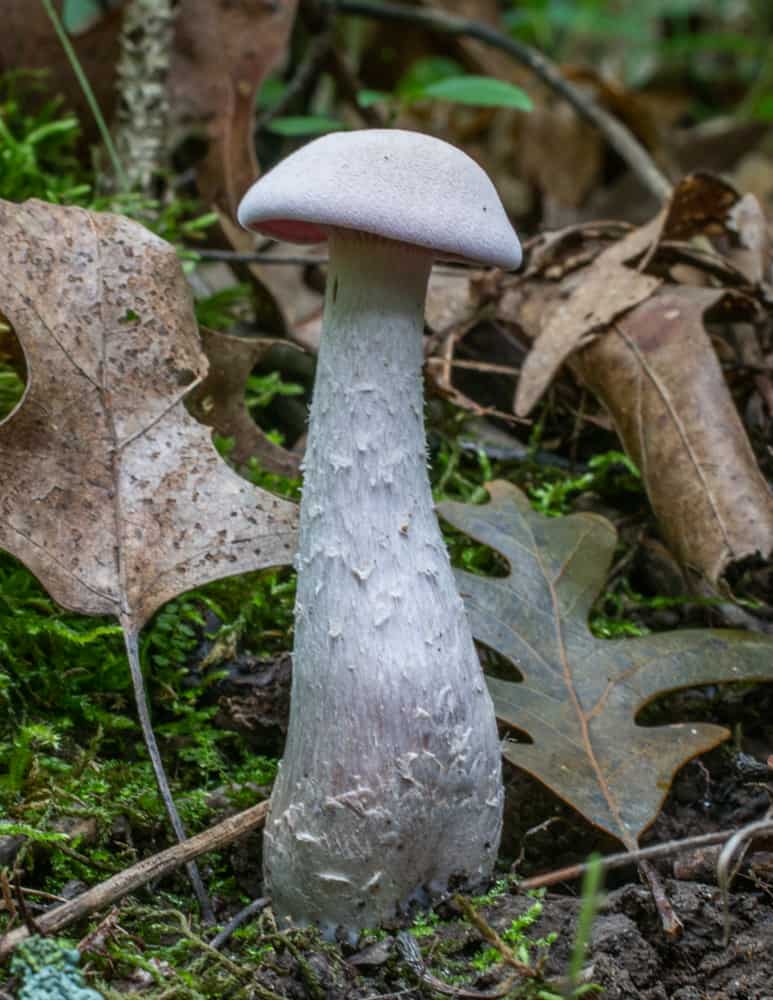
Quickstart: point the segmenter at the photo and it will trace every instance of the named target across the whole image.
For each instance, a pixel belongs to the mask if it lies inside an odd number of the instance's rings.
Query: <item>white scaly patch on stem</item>
[[[501,758],[494,713],[433,508],[426,463],[421,367],[424,298],[433,256],[430,251],[344,230],[332,231],[324,326],[311,413],[301,516],[292,701],[287,746],[273,795],[264,846],[266,884],[278,919],[317,924],[328,937],[340,927],[352,939],[358,930],[392,918],[400,906],[446,889],[449,881],[472,887],[490,876],[500,839],[502,812]]]

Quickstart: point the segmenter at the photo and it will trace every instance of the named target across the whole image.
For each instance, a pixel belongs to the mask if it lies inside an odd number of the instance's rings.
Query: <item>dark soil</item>
[[[583,964],[583,982],[596,984],[601,991],[584,995],[623,1000],[773,1000],[773,837],[751,842],[732,884],[726,912],[716,874],[717,848],[681,851],[653,864],[682,932],[669,936],[650,888],[642,883],[635,864],[609,872]],[[321,944],[315,934],[299,931],[278,936],[267,911],[262,917],[257,942],[274,948],[258,958],[248,954],[236,936],[221,953],[255,978],[239,998],[275,995],[301,1000],[369,1000],[398,996],[409,1000],[444,995],[469,1000],[500,995],[510,970],[493,955],[481,962],[487,943],[482,932],[449,901],[441,901],[418,928],[409,921],[361,938],[355,948]],[[648,708],[640,723],[657,725],[694,720],[719,722],[734,732],[734,740],[683,767],[677,776],[657,820],[643,839],[643,846],[739,827],[764,817],[770,805],[773,776],[766,763],[771,753],[772,685],[704,689],[673,695]],[[603,855],[620,852],[620,845],[602,834],[528,775],[506,765],[507,811],[498,876],[527,878],[581,862],[594,850]],[[286,724],[290,667],[287,657],[266,664],[244,654],[231,664],[227,676],[212,690],[220,709],[219,723],[236,730],[260,752],[280,753]],[[548,1000],[564,990],[581,906],[579,881],[553,885],[541,898],[542,912],[524,934],[530,943],[554,934],[556,939],[544,954],[534,945],[527,954],[532,966],[545,954],[538,979],[518,979],[506,996],[516,1000]],[[259,832],[233,844],[222,861],[235,882],[232,893],[215,897],[218,922],[225,925],[245,899],[262,896]],[[512,885],[475,909],[484,922],[502,934],[536,902]],[[420,948],[424,965],[421,977],[406,960],[399,945],[406,926]],[[113,994],[141,997],[152,983],[108,977]],[[157,892],[186,891],[182,872],[136,896],[145,907]],[[171,946],[181,935],[173,922],[161,942]],[[12,994],[18,984],[0,979],[0,1000]],[[88,929],[85,925],[67,930],[75,940]],[[206,881],[213,877],[204,857],[202,868]],[[222,811],[233,808],[224,797]]]
[[[615,1000],[773,1000],[773,852],[773,842],[756,841],[744,858],[728,895],[727,944],[725,908],[716,875],[717,848],[683,852],[656,863],[655,868],[682,930],[678,936],[667,935],[650,889],[642,885],[635,865],[609,872],[604,898],[593,925],[585,965],[586,979],[602,988],[598,995]],[[773,785],[764,766],[771,748],[769,719],[773,716],[773,685],[742,690],[714,689],[673,696],[652,710],[645,721],[655,724],[701,718],[737,727],[745,754],[726,745],[682,768],[661,812],[642,844],[659,843],[742,826],[765,815]],[[261,982],[285,996],[363,1000],[386,994],[409,998],[434,995],[430,985],[418,981],[398,952],[395,926],[383,940],[362,939],[354,952],[308,944],[304,952],[309,964],[304,969],[289,952],[280,953],[273,969],[262,970]],[[527,877],[581,861],[594,850],[606,855],[620,850],[620,845],[602,835],[530,777],[507,766],[508,811],[502,849],[503,869]],[[507,968],[499,963],[481,972],[471,962],[487,946],[480,933],[447,902],[435,908],[441,922],[418,938],[427,971],[462,996],[495,991],[507,976]],[[542,915],[526,934],[533,940],[557,933],[542,971],[544,987],[525,985],[508,996],[539,997],[539,988],[557,990],[567,971],[580,905],[578,882],[553,887],[544,897]],[[534,904],[532,898],[514,889],[477,910],[500,933]],[[245,678],[257,667],[244,665],[240,694],[232,682],[227,703],[232,713],[251,687]],[[257,895],[259,881],[254,865],[239,865],[237,848],[234,860],[245,887]],[[264,691],[278,683],[277,672],[270,670],[259,687]]]

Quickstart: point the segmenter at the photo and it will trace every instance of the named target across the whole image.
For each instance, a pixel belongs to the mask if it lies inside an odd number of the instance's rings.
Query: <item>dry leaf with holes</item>
[[[0,303],[25,352],[30,380],[21,406],[0,427],[0,544],[27,564],[60,604],[83,613],[113,615],[132,628],[140,628],[161,604],[185,590],[222,576],[291,561],[295,537],[296,506],[250,486],[226,465],[212,445],[210,432],[188,415],[181,400],[206,374],[187,287],[173,248],[137,224],[121,217],[30,202],[0,205],[0,267],[5,277]]]
[[[456,574],[475,638],[504,657],[509,666],[488,680],[498,718],[532,739],[530,743],[505,742],[505,759],[530,773],[592,822],[632,849],[657,815],[678,767],[731,736],[723,727],[702,723],[638,726],[637,713],[653,699],[679,688],[726,682],[773,681],[773,638],[734,630],[707,629],[683,630],[620,640],[596,639],[587,626],[589,612],[606,579],[618,538],[612,523],[595,514],[580,514],[550,519],[533,511],[525,494],[507,482],[490,483],[491,503],[481,506],[445,502],[439,505],[440,514],[456,528],[501,554],[510,565],[507,577],[483,577],[460,571]]]
[[[22,560],[60,604],[83,613],[115,616],[123,626],[140,721],[165,805],[178,840],[186,837],[160,760],[148,712],[137,648],[138,631],[160,604],[195,586],[228,575],[289,562],[295,547],[296,510],[293,504],[251,486],[228,467],[214,449],[210,432],[187,413],[182,399],[204,376],[207,364],[199,344],[190,295],[173,247],[126,218],[30,201],[21,205],[0,201],[0,270],[4,276],[0,305],[24,350],[29,381],[22,402],[0,426],[0,546]],[[193,862],[188,869],[205,917],[210,906]]]
[[[199,421],[210,426],[221,435],[234,438],[234,446],[230,456],[237,465],[244,465],[254,456],[266,470],[293,478],[299,474],[300,456],[271,441],[252,418],[245,403],[245,391],[248,378],[253,369],[277,342],[274,338],[244,338],[216,332],[205,328],[201,330],[202,345],[209,362],[209,370],[204,380],[194,389],[189,398],[188,408]]]

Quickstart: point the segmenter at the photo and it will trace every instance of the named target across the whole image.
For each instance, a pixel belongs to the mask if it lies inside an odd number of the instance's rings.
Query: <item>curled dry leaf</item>
[[[289,562],[295,546],[296,506],[251,486],[230,469],[214,450],[210,433],[187,413],[181,400],[204,377],[207,362],[200,349],[187,286],[173,248],[137,224],[121,217],[31,202],[19,205],[0,203],[0,268],[4,275],[0,304],[25,351],[29,377],[23,402],[0,426],[0,545],[24,561],[61,605],[86,613],[114,615],[136,631],[161,604],[185,590],[223,576]]]
[[[661,288],[653,297],[619,319],[603,337],[574,357],[574,366],[585,384],[605,403],[626,450],[640,469],[664,538],[681,563],[716,581],[730,563],[756,553],[766,556],[773,550],[773,498],[759,468],[703,323],[704,312],[725,297],[723,290],[673,286]]]
[[[726,181],[707,174],[694,174],[682,179],[668,205],[646,225],[639,227],[585,261],[577,230],[567,231],[540,248],[542,264],[504,288],[497,316],[517,320],[521,330],[536,339],[524,365],[516,394],[515,413],[527,414],[567,358],[580,378],[605,404],[626,449],[639,467],[661,531],[681,563],[714,584],[731,563],[757,553],[767,556],[773,549],[773,504],[703,324],[704,310],[731,297],[716,282],[742,289],[750,312],[767,300],[763,282],[769,267],[767,236],[757,203],[741,197]],[[763,395],[770,387],[767,378],[759,374],[757,383]],[[587,227],[591,245],[599,238],[594,226]],[[663,272],[673,281],[680,279],[691,284],[663,284]],[[658,274],[642,274],[645,267]]]
[[[524,362],[516,391],[515,406],[516,415],[523,417],[531,410],[553,379],[566,358],[603,331],[613,320],[650,296],[660,283],[658,279],[613,262],[605,263],[603,253],[589,269],[574,276],[576,284],[566,299],[559,299],[546,319],[538,339]]]
[[[773,261],[771,261],[771,240],[766,217],[758,199],[752,194],[747,194],[734,204],[728,214],[728,229],[735,238],[734,243],[728,254],[750,284],[759,285],[773,280]]]
[[[635,718],[645,705],[667,692],[692,686],[733,681],[773,681],[773,639],[735,630],[682,630],[622,640],[597,640],[588,628],[587,617],[605,581],[618,537],[612,524],[598,515],[582,514],[552,519],[533,512],[525,495],[507,482],[490,483],[491,503],[481,506],[444,502],[439,513],[455,527],[499,552],[510,564],[506,578],[482,577],[456,571],[474,637],[503,656],[521,682],[503,676],[487,679],[499,719],[531,738],[531,743],[505,742],[504,757],[534,776],[595,824],[633,850],[645,829],[654,821],[678,767],[730,736],[725,728],[703,723],[639,726]]]
[[[220,434],[234,439],[234,446],[230,456],[237,465],[245,464],[254,456],[265,469],[284,476],[293,477],[299,475],[300,457],[270,440],[252,418],[245,404],[245,391],[247,380],[253,368],[278,341],[272,338],[246,338],[233,336],[201,328],[202,347],[209,362],[209,370],[205,378],[192,392],[188,401],[188,408],[199,421],[212,427]]]

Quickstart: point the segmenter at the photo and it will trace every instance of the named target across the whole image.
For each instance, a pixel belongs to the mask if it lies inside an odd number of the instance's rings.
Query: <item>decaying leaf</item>
[[[2,0],[2,30],[0,34],[0,73],[16,70],[45,70],[47,95],[62,94],[66,108],[76,111],[87,141],[97,141],[98,133],[88,102],[42,3],[25,0]],[[118,44],[122,20],[122,10],[114,9],[102,13],[86,31],[70,40],[103,114],[110,118],[116,99],[115,85]]]
[[[589,611],[606,578],[617,539],[613,525],[597,515],[579,514],[551,520],[533,512],[525,495],[509,483],[496,482],[490,485],[491,503],[481,506],[443,502],[439,512],[455,527],[502,554],[511,566],[507,578],[488,578],[457,572],[474,637],[509,660],[523,682],[488,678],[498,717],[532,739],[532,743],[505,743],[505,759],[532,774],[591,821],[632,849],[656,816],[677,769],[693,757],[713,747],[731,734],[722,727],[701,723],[637,726],[636,715],[650,701],[668,692],[692,686],[733,681],[773,681],[773,639],[733,630],[684,630],[616,641],[595,639],[587,625]]]
[[[234,438],[234,446],[230,456],[237,465],[243,465],[252,457],[257,458],[263,467],[272,472],[291,477],[299,475],[300,457],[270,440],[251,417],[244,400],[246,383],[253,368],[277,342],[274,338],[244,338],[216,332],[203,327],[201,331],[202,346],[209,362],[209,369],[205,378],[190,394],[187,407],[199,421],[212,427],[221,435]]]
[[[617,320],[603,337],[575,357],[574,366],[584,382],[604,403],[628,454],[639,467],[662,535],[681,563],[716,582],[730,563],[758,553],[766,557],[773,549],[773,498],[754,455],[703,322],[703,313],[726,295],[723,290],[669,285]]]
[[[167,92],[173,126],[168,134],[178,140],[187,131],[205,128],[211,143],[206,158],[200,167],[198,179],[202,196],[234,215],[240,197],[258,173],[252,136],[255,96],[261,83],[283,56],[295,18],[297,0],[181,0],[177,6],[174,43]],[[91,111],[42,4],[25,0],[3,0],[3,30],[0,34],[0,71],[19,68],[47,70],[51,93],[64,93],[69,107],[76,109],[88,139],[97,139]],[[91,27],[71,40],[101,109],[109,118],[115,101],[115,73],[123,11],[118,7],[97,17]]]
[[[182,0],[178,13],[175,45],[169,81],[169,98],[172,108],[178,107],[178,118],[206,122],[210,143],[207,157],[199,171],[198,181],[202,196],[234,217],[239,201],[258,173],[253,138],[255,98],[260,85],[284,54],[295,17],[297,0],[271,0],[267,2],[234,2],[230,0]]]
[[[582,381],[604,403],[628,453],[640,467],[647,492],[664,537],[684,566],[714,584],[732,563],[759,552],[766,557],[773,549],[773,504],[702,321],[705,310],[721,301],[745,302],[745,318],[760,316],[768,293],[762,283],[769,269],[767,235],[757,202],[742,198],[724,179],[696,173],[681,180],[667,206],[650,221],[585,259],[579,229],[568,230],[539,247],[538,261],[504,290],[496,316],[517,321],[521,330],[536,339],[523,367],[516,394],[515,413],[526,415],[567,358]],[[591,248],[599,238],[594,227],[586,227]],[[761,394],[770,387],[759,375]],[[725,289],[743,292],[732,300]]]
[[[516,393],[515,408],[516,416],[527,415],[548,386],[567,357],[586,344],[618,317],[650,296],[660,283],[659,279],[614,262],[606,263],[602,254],[591,267],[577,276],[577,283],[566,299],[561,298],[552,309],[534,346],[524,362]]]
[[[173,248],[140,226],[122,217],[31,202],[20,205],[0,202],[0,269],[4,275],[0,307],[13,326],[26,355],[29,378],[23,402],[0,427],[0,545],[24,561],[61,605],[86,613],[112,615],[137,630],[160,605],[182,591],[223,576],[290,561],[295,541],[295,505],[252,487],[224,464],[212,445],[210,433],[187,414],[181,400],[206,373],[206,361],[200,349],[188,290]]]

